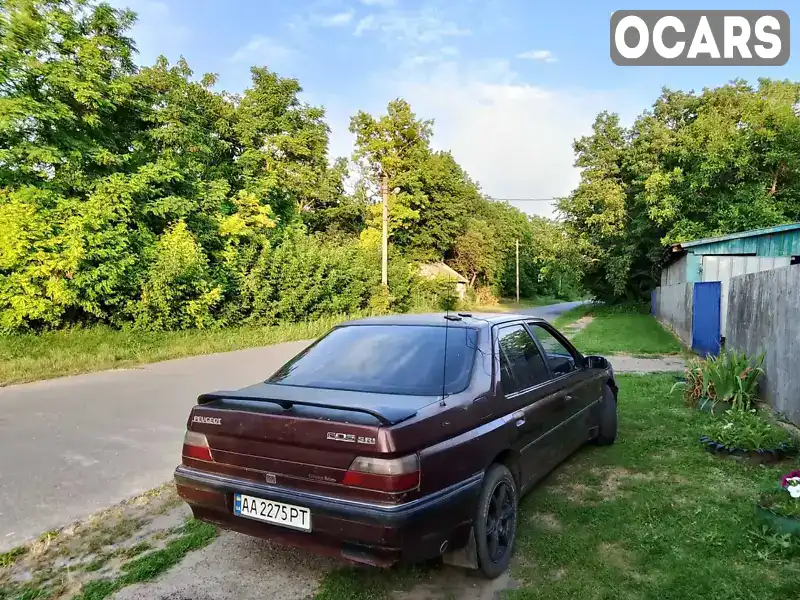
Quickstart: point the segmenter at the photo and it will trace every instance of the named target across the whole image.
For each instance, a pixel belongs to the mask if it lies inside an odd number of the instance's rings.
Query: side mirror
[[[601,356],[588,356],[584,358],[584,364],[588,367],[586,368],[604,370],[609,367],[609,362],[605,357]]]

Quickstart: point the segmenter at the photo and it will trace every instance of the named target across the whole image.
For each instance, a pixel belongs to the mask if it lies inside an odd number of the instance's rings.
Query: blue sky
[[[300,79],[306,101],[326,107],[331,130],[331,154],[350,155],[352,139],[347,131],[348,118],[359,109],[379,113],[390,99],[401,97],[408,99],[419,116],[435,119],[434,146],[449,149],[489,195],[500,198],[547,198],[567,194],[577,182],[571,146],[572,140],[588,131],[597,112],[612,109],[628,122],[655,100],[662,86],[697,90],[739,77],[755,82],[759,77],[799,79],[798,58],[781,67],[617,67],[609,59],[609,18],[614,9],[701,8],[694,2],[610,2],[603,0],[544,2],[529,0],[227,0],[113,0],[116,5],[131,7],[141,15],[132,35],[138,41],[140,64],[150,64],[161,53],[173,61],[183,54],[197,74],[218,72],[220,90],[241,91],[248,85],[250,65],[265,65],[278,73]],[[759,2],[706,0],[702,9],[757,9]],[[784,9],[792,20],[800,17],[798,4],[784,0],[769,3],[769,9]],[[550,214],[548,202],[523,205],[530,212]]]

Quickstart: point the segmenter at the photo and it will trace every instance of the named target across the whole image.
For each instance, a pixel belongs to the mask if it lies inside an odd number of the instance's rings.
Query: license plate
[[[311,532],[311,511],[305,508],[237,493],[234,497],[234,504],[233,511],[235,515],[262,521],[281,526]]]

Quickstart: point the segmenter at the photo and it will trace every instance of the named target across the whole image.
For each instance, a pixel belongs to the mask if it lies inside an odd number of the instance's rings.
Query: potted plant
[[[800,470],[795,470],[782,477],[780,484],[777,488],[761,494],[756,506],[756,511],[759,517],[767,523],[779,534],[791,534],[800,536]]]
[[[718,455],[761,464],[777,462],[794,453],[796,446],[795,441],[787,431],[775,424],[767,422],[754,410],[730,410],[719,419],[709,422],[700,440],[706,449]]]

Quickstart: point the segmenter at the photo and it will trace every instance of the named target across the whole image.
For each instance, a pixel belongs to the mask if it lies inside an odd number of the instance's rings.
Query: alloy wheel
[[[499,481],[492,493],[486,518],[486,540],[490,559],[496,563],[503,559],[513,542],[514,528],[516,516],[516,510],[513,491],[506,481]]]

